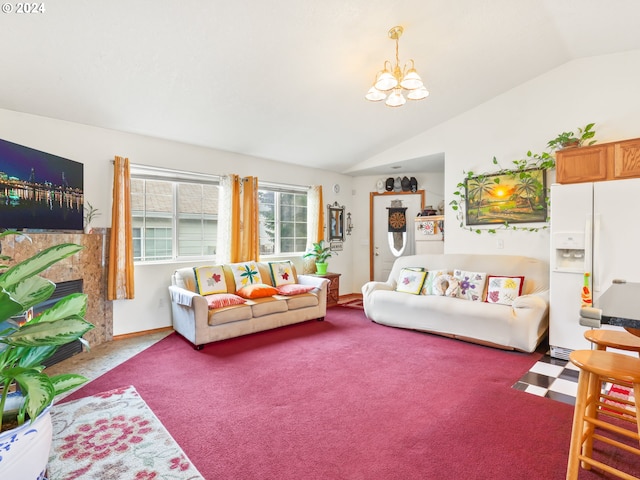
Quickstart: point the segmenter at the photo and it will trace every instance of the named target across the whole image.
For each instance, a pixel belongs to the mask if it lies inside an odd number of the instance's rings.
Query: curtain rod
[[[187,173],[197,176],[214,177],[219,178],[223,176],[218,174],[210,174],[181,170],[171,169],[163,167],[151,166],[140,164],[130,163],[130,168],[137,168],[155,171],[159,173],[179,175],[183,175]],[[263,182],[258,178],[259,186],[262,186],[275,188],[279,187],[282,188],[286,188],[294,190],[305,190],[311,188],[313,185],[297,185],[269,182]],[[115,160],[111,160],[111,164],[115,164]]]

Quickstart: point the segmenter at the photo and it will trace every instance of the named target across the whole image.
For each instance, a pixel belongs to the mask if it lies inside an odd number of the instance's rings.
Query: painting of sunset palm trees
[[[472,225],[514,223],[531,223],[547,221],[547,196],[545,170],[536,169],[534,170],[518,171],[472,177],[466,180],[466,225]]]

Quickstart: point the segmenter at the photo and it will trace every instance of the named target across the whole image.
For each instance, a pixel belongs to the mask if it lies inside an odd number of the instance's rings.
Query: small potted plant
[[[57,262],[78,252],[83,247],[73,244],[62,244],[50,247],[12,266],[0,265],[0,363],[0,443],[3,447],[0,459],[0,478],[37,478],[46,469],[51,445],[52,431],[49,409],[55,397],[87,381],[85,377],[75,374],[64,374],[49,377],[44,371],[43,361],[52,356],[59,346],[78,339],[86,345],[82,336],[94,326],[84,319],[87,305],[87,295],[79,293],[70,294],[28,321],[24,322],[32,308],[48,299],[55,290],[55,283],[37,275]],[[0,238],[18,232],[6,231],[0,234]],[[1,261],[9,260],[6,256],[0,256]]]
[[[83,218],[84,220],[84,227],[85,233],[90,233],[92,229],[91,229],[90,225],[93,219],[97,217],[101,214],[98,209],[93,206],[87,201],[84,207],[84,214]]]
[[[583,146],[587,140],[591,139],[595,136],[595,132],[593,129],[595,123],[591,123],[582,128],[578,128],[578,135],[574,134],[574,132],[563,132],[553,139],[549,141],[547,145],[550,150],[560,150],[566,148]],[[597,140],[593,140],[586,145],[593,145]]]
[[[309,258],[311,257],[315,259],[316,269],[316,274],[323,275],[327,273],[327,265],[328,267],[327,259],[331,257],[332,253],[329,246],[324,246],[324,240],[320,240],[319,242],[313,243],[311,248],[303,255],[303,258]]]

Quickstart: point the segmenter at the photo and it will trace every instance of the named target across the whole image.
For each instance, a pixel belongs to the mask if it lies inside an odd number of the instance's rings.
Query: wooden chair
[[[631,356],[600,350],[575,350],[570,355],[570,361],[580,369],[568,462],[566,480],[577,480],[581,465],[584,469],[597,468],[617,477],[629,480],[639,478],[593,458],[593,447],[594,439],[633,454],[640,456],[640,417],[636,416],[638,398],[640,398],[640,359]],[[610,397],[602,391],[601,386],[604,381],[615,383],[627,382],[633,386],[635,402]],[[634,407],[632,411],[604,402],[607,398],[623,405],[630,405]],[[640,461],[635,461],[630,464],[637,467]],[[605,430],[610,433],[606,436],[601,434]],[[634,427],[625,428],[630,422]]]

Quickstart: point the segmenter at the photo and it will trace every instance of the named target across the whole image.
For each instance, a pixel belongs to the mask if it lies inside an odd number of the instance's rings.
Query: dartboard
[[[390,214],[389,219],[389,223],[392,228],[397,229],[403,228],[405,225],[405,215],[399,212],[395,212]]]

